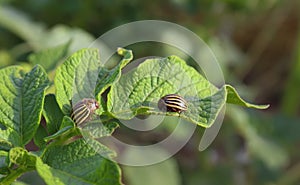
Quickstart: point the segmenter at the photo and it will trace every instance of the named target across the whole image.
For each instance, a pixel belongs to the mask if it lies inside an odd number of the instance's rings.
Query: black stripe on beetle
[[[186,111],[188,107],[188,103],[187,102],[184,98],[179,95],[175,94],[170,94],[161,98],[158,102],[158,107],[161,111],[168,112],[176,112],[180,114],[181,112]]]
[[[75,104],[72,109],[72,112],[71,117],[76,124],[79,125],[88,121],[89,121],[95,110],[99,108],[99,106],[98,102],[94,99],[89,98],[85,98]]]

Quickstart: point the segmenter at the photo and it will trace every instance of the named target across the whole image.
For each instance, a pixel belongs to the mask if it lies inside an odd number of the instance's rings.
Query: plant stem
[[[3,178],[1,182],[0,181],[0,185],[6,185],[10,184],[16,180],[19,176],[28,171],[34,170],[31,168],[27,168],[23,166],[21,167],[20,167],[11,171],[11,173],[4,177]]]

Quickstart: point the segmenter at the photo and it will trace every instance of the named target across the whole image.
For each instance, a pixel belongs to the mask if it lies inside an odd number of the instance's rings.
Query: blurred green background
[[[137,20],[152,19],[164,20],[179,24],[194,32],[206,41],[216,55],[224,73],[226,82],[235,86],[244,98],[256,103],[271,104],[270,108],[262,111],[242,108],[237,106],[227,105],[225,120],[215,141],[203,152],[198,151],[199,142],[203,132],[203,128],[198,128],[189,143],[171,159],[159,164],[146,167],[130,167],[122,166],[123,172],[123,183],[131,185],[170,185],[253,185],[279,185],[300,185],[300,61],[300,2],[296,0],[221,0],[191,0],[143,1],[133,0],[129,1],[113,0],[92,1],[70,0],[65,1],[51,0],[32,1],[0,0],[0,68],[17,64],[25,66],[30,66],[26,61],[30,53],[63,44],[72,39],[69,54],[82,47],[87,47],[93,40],[114,27]],[[171,130],[167,126],[150,133],[130,134],[126,130],[117,132],[116,134],[142,144],[156,142],[168,135]],[[160,46],[145,44],[130,48],[134,51],[135,57],[154,55],[165,55]],[[27,174],[21,179],[29,184],[39,184],[32,179],[32,174]],[[53,76],[55,70],[51,70],[48,75]],[[173,123],[163,123],[169,126]]]

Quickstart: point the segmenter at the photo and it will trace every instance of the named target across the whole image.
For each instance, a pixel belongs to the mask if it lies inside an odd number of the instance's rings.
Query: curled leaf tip
[[[261,109],[266,109],[271,105],[267,104],[263,105],[258,105],[246,102],[247,101],[243,100],[237,92],[235,88],[230,85],[225,85],[227,93],[227,103],[235,104],[238,105],[250,108]]]
[[[128,50],[124,48],[120,47],[118,47],[117,50],[118,55],[122,56],[129,55],[131,58],[132,56],[132,50]]]
[[[124,51],[125,49],[121,47],[118,47],[117,50],[118,55],[124,55]]]

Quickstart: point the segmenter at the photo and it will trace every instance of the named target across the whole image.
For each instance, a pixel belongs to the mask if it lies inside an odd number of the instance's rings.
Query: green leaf
[[[102,137],[106,137],[111,136],[115,129],[119,127],[119,121],[115,119],[107,118],[102,117],[101,119],[92,121],[87,123],[80,129],[81,133],[81,134],[84,138],[86,143],[91,146],[92,146],[95,151],[103,156],[105,156],[108,158],[114,157],[116,156],[115,152],[114,152],[104,145],[103,145],[98,141],[96,140]]]
[[[62,122],[62,123],[58,131],[51,135],[44,138],[45,141],[47,142],[51,140],[56,139],[63,136],[68,134],[75,131],[73,130],[76,128],[75,124],[70,117],[66,116],[64,116]]]
[[[218,89],[197,72],[195,69],[187,65],[183,60],[176,56],[172,56],[165,58],[161,58],[149,59],[142,63],[135,69],[122,76],[118,82],[112,85],[110,93],[108,95],[108,99],[107,110],[115,117],[121,119],[131,119],[138,114],[156,114],[174,116],[178,116],[203,127],[210,127],[216,118],[219,112],[227,100],[231,103],[235,103],[244,106],[256,108],[266,108],[266,106],[258,106],[247,103],[240,98],[234,89],[230,86],[226,85]],[[180,94],[188,103],[188,110],[181,113],[180,115],[175,112],[163,112],[158,109],[157,104],[160,98],[167,94]]]
[[[34,170],[35,168],[36,159],[37,157],[29,153],[24,149],[20,147],[16,147],[14,148],[13,148],[8,152],[9,166],[13,166],[14,167],[12,171],[11,169],[8,174],[1,179],[1,184],[12,184],[19,176],[28,171]]]
[[[45,138],[46,142],[47,141],[54,139],[61,139],[63,143],[66,139],[68,139],[72,136],[78,135],[82,135],[84,138],[86,143],[93,147],[95,151],[103,156],[107,156],[109,158],[113,157],[117,154],[111,150],[104,145],[103,145],[96,140],[102,137],[109,136],[110,136],[117,127],[119,127],[118,120],[108,118],[100,120],[96,120],[88,122],[82,127],[78,128],[70,117],[66,116],[65,116],[62,123],[60,130],[56,133],[52,135]]]
[[[96,120],[89,122],[83,126],[82,130],[81,131],[83,135],[83,136],[87,136],[87,135],[93,138],[99,138],[107,136],[109,136],[113,133],[115,129],[119,127],[118,120],[112,119],[108,119],[106,120]]]
[[[0,150],[7,151],[8,151],[13,147],[11,143],[6,141],[7,140],[0,140]]]
[[[112,86],[109,94],[108,95],[108,110],[111,114],[120,119],[131,119],[138,113],[166,114],[165,112],[161,112],[157,107],[158,100],[165,95],[174,93],[183,96],[188,102],[189,109],[185,112],[181,113],[180,117],[189,118],[189,121],[208,128],[211,125],[214,118],[210,113],[215,114],[224,104],[226,95],[226,91],[222,89],[218,92],[217,88],[211,84],[193,68],[189,66],[181,59],[175,56],[165,58],[148,59],[135,69],[122,76],[119,81]],[[167,113],[167,115],[178,116],[178,113]],[[212,103],[210,99],[217,99],[217,102]]]
[[[67,115],[71,115],[71,105],[70,100],[76,103],[81,97],[82,99],[81,93],[86,92],[90,93],[89,96],[94,94],[94,90],[90,91],[89,80],[88,76],[83,76],[90,73],[84,73],[91,68],[85,66],[83,61],[94,62],[99,62],[99,54],[97,49],[82,49],[71,56],[57,69],[56,74],[54,81],[56,89],[56,96],[57,102],[63,113]],[[85,91],[86,90],[84,85],[87,85],[89,89]],[[73,94],[78,99],[72,100],[74,98]],[[78,76],[75,82],[75,76],[78,75]],[[95,63],[92,67],[93,68],[95,67]],[[83,77],[85,79],[79,79]],[[76,93],[74,90],[75,87]]]
[[[75,128],[76,126],[74,121],[68,116],[64,116],[63,119],[62,123],[60,127],[60,131],[62,128],[69,127],[70,126]]]
[[[80,130],[81,134],[84,138],[86,143],[91,146],[96,152],[102,156],[104,156],[107,158],[111,158],[116,156],[116,153],[104,145],[103,145],[97,140],[100,139],[98,138],[111,136],[111,135],[115,130],[115,129],[119,127],[119,121],[110,117],[102,116],[101,118],[93,121],[87,122]]]
[[[116,163],[104,158],[92,147],[86,143],[84,139],[79,139],[69,144],[64,146],[57,146],[49,148],[45,153],[43,157],[43,161],[53,168],[62,171],[66,174],[66,178],[72,178],[68,180],[74,180],[79,179],[81,183],[81,181],[86,182],[92,184],[104,184],[111,185],[121,184],[120,179],[120,170]],[[61,179],[63,177],[54,175],[52,177]]]
[[[238,94],[236,90],[234,89],[235,88],[229,85],[226,85],[227,97],[227,103],[229,103],[243,106],[251,108],[261,109],[265,109],[269,107],[269,105],[257,105],[245,102]]]
[[[51,140],[55,139],[67,134],[68,133],[73,130],[73,127],[72,126],[68,126],[66,127],[65,127],[61,129],[55,133],[51,135],[44,138],[45,141],[47,142]]]
[[[106,90],[114,83],[118,81],[121,75],[121,70],[133,59],[133,55],[131,50],[127,50],[123,48],[119,48],[118,47],[117,52],[120,56],[123,56],[123,58],[117,66],[116,66],[111,70],[106,69],[105,67],[101,67],[99,68],[98,77],[96,85],[95,92],[96,99],[102,106],[95,112],[99,115],[107,109],[106,104],[105,106],[100,95]]]
[[[72,101],[73,105],[85,98],[95,98],[95,88],[97,81],[99,71],[100,63],[100,58],[98,49],[94,48],[95,49],[87,49],[76,52],[76,60],[80,60],[80,62],[76,68],[74,76],[73,91]]]
[[[0,149],[3,150],[7,151],[15,145],[15,146],[19,146],[21,145],[20,140],[20,135],[14,130],[10,128],[6,128],[8,129],[2,130],[0,128]]]
[[[36,156],[32,155],[33,154],[28,153],[28,151],[23,148],[19,147],[14,147],[16,148],[12,148],[9,152],[9,161],[14,164],[21,165],[21,166],[34,167],[35,165],[36,160]]]
[[[62,120],[64,116],[61,110],[56,101],[55,97],[56,96],[52,94],[48,94],[45,98],[43,111],[43,115],[46,121],[47,130],[49,134],[52,134],[58,131],[60,127]]]
[[[46,73],[42,67],[37,64],[29,73],[25,74],[22,68],[15,66],[5,68],[0,70],[0,105],[1,103],[0,112],[0,123],[7,128],[2,130],[0,133],[0,138],[5,138],[15,146],[23,146],[29,142],[33,137],[41,119],[41,115],[44,102],[45,90],[49,83]]]
[[[33,141],[34,139],[34,144],[40,148],[41,149],[47,146],[45,145],[47,144],[45,140],[43,139],[48,136],[48,134],[45,128],[41,125],[40,124],[34,136]]]
[[[37,171],[39,174],[48,185],[63,185],[72,184],[76,185],[78,184],[83,185],[87,184],[86,185],[90,184],[89,182],[79,177],[77,177],[69,173],[53,168],[43,163],[43,162],[39,157],[36,161],[36,167]]]
[[[131,50],[127,50],[123,48],[117,48],[119,49],[117,51],[119,55],[123,56],[123,58],[120,63],[111,70],[105,69],[107,68],[101,67],[99,73],[95,93],[98,98],[98,100],[102,99],[100,97],[102,93],[114,83],[118,81],[121,75],[121,70],[133,59],[133,55]]]
[[[188,110],[183,113],[180,114],[180,117],[185,119],[189,121],[190,122],[197,124],[203,127],[209,127],[212,125],[221,109],[224,105],[226,100],[226,92],[225,87],[222,87],[221,89],[214,94],[210,96],[203,98],[204,99],[190,98],[191,99],[186,98],[188,102]],[[158,110],[150,110],[147,112],[154,114],[159,114],[173,116],[178,116],[178,113],[169,112],[165,113],[166,112],[161,112]]]
[[[47,71],[49,71],[53,70],[61,59],[67,55],[69,44],[70,46],[70,42],[67,42],[67,43],[51,48],[47,49],[34,53],[29,56],[29,62],[34,65],[39,64]]]

